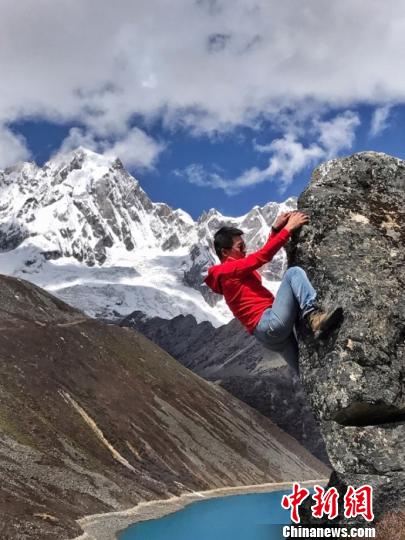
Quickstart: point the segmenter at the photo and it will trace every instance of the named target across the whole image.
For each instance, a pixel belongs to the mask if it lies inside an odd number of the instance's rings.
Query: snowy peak
[[[52,253],[67,257],[71,256],[90,265],[103,264],[107,257],[107,248],[124,248],[129,251],[135,248],[156,248],[166,250],[176,249],[187,243],[183,240],[195,223],[184,211],[174,211],[165,204],[152,202],[136,181],[124,168],[119,159],[109,158],[85,149],[79,149],[49,161],[41,168],[27,163],[0,173],[0,191],[2,199],[0,210],[0,245],[2,250],[13,249],[23,244],[37,247],[41,253]]]
[[[296,209],[297,197],[291,197],[282,203],[270,202],[262,207],[256,205],[245,215],[238,217],[234,217],[224,216],[214,208],[202,214],[197,221],[198,233],[198,237],[200,241],[212,238],[216,231],[224,225],[231,226],[241,229],[244,233],[245,239],[251,250],[255,250],[267,239],[271,226],[279,213]]]
[[[222,297],[213,293],[203,282],[207,267],[218,262],[211,243],[216,230],[224,225],[233,225],[244,232],[249,251],[257,249],[267,238],[271,225],[279,212],[295,208],[297,199],[292,198],[281,204],[270,202],[262,207],[256,206],[243,216],[237,217],[224,216],[214,208],[202,214],[196,222],[182,209],[173,209],[165,203],[151,201],[136,179],[127,172],[119,159],[104,156],[83,148],[54,157],[42,167],[27,162],[0,172],[0,273],[23,277],[51,291],[69,303],[91,315],[107,318],[124,316],[138,309],[147,315],[167,318],[192,314],[198,322],[209,320],[216,326],[227,323],[232,317]],[[281,249],[262,276],[275,285],[280,278],[285,265],[285,255]]]

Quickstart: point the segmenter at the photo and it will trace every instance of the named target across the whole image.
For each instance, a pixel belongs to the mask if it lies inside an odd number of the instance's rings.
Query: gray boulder
[[[382,153],[365,152],[328,162],[314,170],[310,184],[298,199],[298,208],[310,214],[310,224],[294,234],[287,251],[289,266],[296,265],[304,268],[318,293],[318,299],[323,306],[342,305],[345,316],[340,326],[324,339],[316,341],[300,327],[300,376],[315,415],[320,422],[330,462],[335,470],[328,485],[337,487],[342,497],[348,485],[356,487],[366,483],[374,486],[374,511],[376,517],[405,503],[405,370],[404,347],[405,328],[404,275],[404,251],[405,162]],[[306,522],[312,521],[310,515],[303,510]]]

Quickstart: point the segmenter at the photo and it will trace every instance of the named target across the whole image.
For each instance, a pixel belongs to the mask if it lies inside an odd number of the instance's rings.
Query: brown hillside
[[[0,538],[71,539],[81,532],[75,520],[84,515],[124,509],[142,500],[162,498],[188,491],[235,485],[318,478],[328,476],[328,469],[270,421],[226,392],[195,375],[146,338],[132,330],[107,325],[87,317],[30,283],[0,275]]]

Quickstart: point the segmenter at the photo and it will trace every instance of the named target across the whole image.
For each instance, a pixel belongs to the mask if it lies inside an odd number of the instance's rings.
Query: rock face
[[[169,321],[158,317],[148,318],[141,312],[134,312],[119,324],[136,329],[161,347],[185,366],[206,379],[220,385],[236,397],[270,418],[279,427],[295,438],[316,457],[329,464],[321,434],[313,413],[306,399],[300,380],[277,355],[266,355],[266,351],[253,336],[249,335],[236,319],[218,328],[214,327],[207,321],[198,324],[192,315],[175,317]]]
[[[405,268],[405,162],[384,154],[366,152],[329,162],[315,169],[310,184],[298,199],[298,208],[310,214],[311,223],[300,230],[288,247],[289,266],[298,265],[305,269],[318,293],[318,298],[323,306],[340,305],[344,308],[344,321],[327,339],[316,342],[301,329],[300,355],[301,379],[315,414],[320,421],[330,461],[335,471],[329,482],[343,493],[348,485],[371,484],[374,489],[374,506],[377,519],[382,512],[398,507],[405,502],[405,360],[404,356],[405,316],[404,288]]]
[[[79,536],[82,531],[75,521],[85,515],[125,509],[145,500],[160,499],[187,492],[226,486],[323,478],[331,471],[270,421],[223,390],[195,375],[142,335],[133,330],[105,324],[84,315],[43,290],[26,281],[0,275],[0,538],[18,540],[33,539],[62,540]]]

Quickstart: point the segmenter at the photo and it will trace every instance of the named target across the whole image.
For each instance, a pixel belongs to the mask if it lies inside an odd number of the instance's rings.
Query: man
[[[309,215],[299,211],[282,213],[273,225],[267,242],[261,249],[247,256],[245,243],[242,238],[243,231],[232,227],[223,227],[217,231],[214,237],[215,252],[222,263],[210,267],[205,282],[214,292],[224,295],[225,301],[234,315],[245,327],[249,333],[254,335],[266,348],[280,353],[291,367],[298,373],[298,344],[293,330],[297,317],[301,318],[316,338],[323,336],[341,320],[343,308],[335,307],[327,312],[320,311],[315,302],[317,295],[304,270],[297,266],[290,268],[285,272],[275,299],[271,292],[263,286],[257,269],[270,261],[281,247],[285,245],[294,230],[298,229],[309,221]]]

